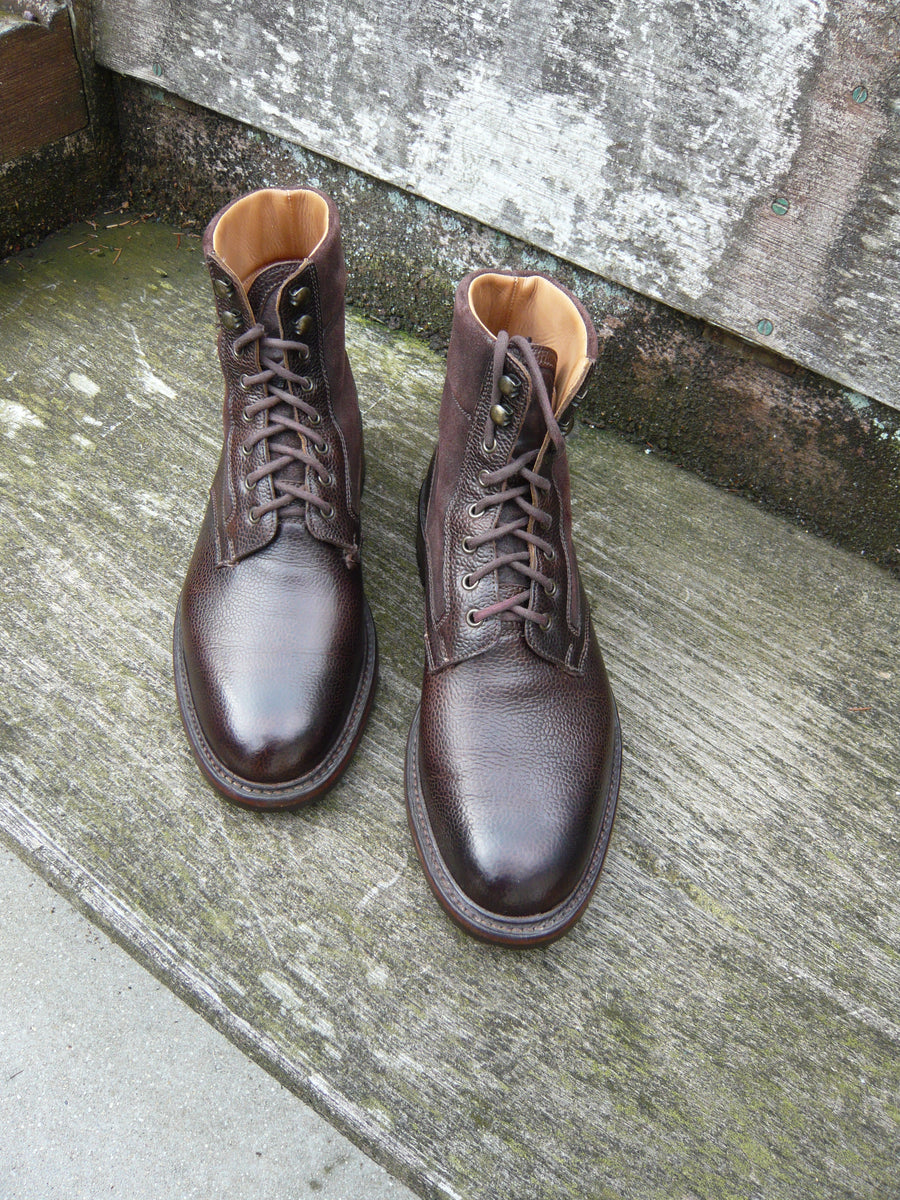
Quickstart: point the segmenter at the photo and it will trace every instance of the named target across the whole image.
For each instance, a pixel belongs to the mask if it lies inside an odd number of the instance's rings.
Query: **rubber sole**
[[[366,645],[364,665],[349,716],[342,732],[324,760],[314,769],[292,780],[273,784],[258,783],[236,775],[217,756],[208,742],[198,718],[191,695],[181,636],[180,601],[173,631],[173,661],[176,698],[188,741],[197,763],[206,779],[226,798],[256,810],[280,810],[294,808],[309,802],[333,786],[348,764],[360,739],[369,715],[377,679],[377,640],[373,618],[367,602],[364,608]]]
[[[405,770],[405,787],[408,819],[415,846],[427,880],[439,902],[451,918],[470,934],[488,942],[523,948],[547,943],[563,935],[581,916],[599,879],[609,842],[616,810],[621,773],[622,747],[619,719],[615,711],[615,733],[614,758],[603,813],[589,863],[577,885],[565,900],[548,912],[522,917],[509,917],[487,911],[474,903],[459,887],[442,858],[429,820],[420,781],[421,770],[419,739],[420,708],[416,709],[408,737]]]

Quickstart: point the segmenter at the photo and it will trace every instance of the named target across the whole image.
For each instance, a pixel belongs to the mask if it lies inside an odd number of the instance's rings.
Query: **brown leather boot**
[[[427,878],[442,906],[468,931],[491,941],[520,946],[545,942],[562,934],[580,917],[599,876],[611,832],[620,778],[621,740],[616,709],[580,581],[571,539],[570,482],[561,420],[597,356],[597,338],[584,307],[569,292],[544,276],[478,271],[463,280],[457,291],[437,449],[421,493],[419,511],[419,560],[425,592],[426,660],[421,704],[410,729],[406,763],[406,796],[411,829]]]
[[[219,326],[218,351],[225,380],[224,445],[203,523],[181,595],[174,630],[175,689],[187,735],[201,771],[226,796],[256,808],[286,808],[307,801],[330,786],[348,762],[365,725],[376,679],[376,637],[361,574],[359,509],[363,470],[361,422],[355,385],[344,348],[345,271],[337,211],[331,199],[315,191],[267,189],[239,198],[218,213],[207,228],[202,246],[212,279]]]

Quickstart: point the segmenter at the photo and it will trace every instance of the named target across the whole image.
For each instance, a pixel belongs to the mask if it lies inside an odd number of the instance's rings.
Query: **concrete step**
[[[413,1195],[181,1002],[5,848],[0,848],[0,905],[16,918],[0,921],[0,1063],[0,1195],[5,1200],[89,1200],[112,1195],[134,1200],[300,1200],[412,1200]]]
[[[430,896],[407,834],[402,791],[403,748],[422,673],[421,606],[413,552],[414,500],[434,439],[443,364],[424,345],[352,317],[348,345],[362,395],[368,454],[365,564],[381,647],[381,681],[369,728],[348,774],[329,796],[296,814],[256,815],[228,805],[202,783],[184,742],[172,692],[169,646],[173,610],[218,451],[221,395],[210,298],[196,238],[124,211],[69,230],[0,269],[0,475],[2,603],[0,680],[0,828],[12,847],[180,996],[413,1190],[430,1197],[853,1197],[890,1196],[900,1152],[897,849],[900,584],[862,558],[837,549],[610,436],[582,428],[569,443],[582,571],[621,711],[626,753],[619,816],[603,878],[585,918],[565,940],[524,954],[479,945],[447,922]]]

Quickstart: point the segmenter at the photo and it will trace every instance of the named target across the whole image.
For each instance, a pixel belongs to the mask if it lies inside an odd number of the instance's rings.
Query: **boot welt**
[[[602,816],[592,854],[585,872],[569,896],[550,911],[523,917],[511,917],[490,912],[472,902],[459,887],[443,860],[433,833],[420,784],[419,711],[417,707],[409,733],[405,766],[405,785],[408,819],[415,846],[426,877],[436,897],[449,916],[470,934],[489,942],[517,947],[528,947],[550,942],[564,934],[581,916],[598,881],[611,835],[619,790],[622,754],[621,732],[617,713],[613,764]]]
[[[182,645],[179,601],[175,620],[173,640],[173,657],[175,688],[181,718],[196,761],[207,780],[225,797],[253,809],[276,810],[293,808],[309,802],[330,788],[337,780],[350,761],[366,725],[377,681],[377,643],[374,623],[369,606],[365,601],[365,661],[349,716],[342,731],[326,757],[316,768],[295,779],[273,784],[263,784],[244,779],[232,772],[216,755],[202,730],[192,699]]]

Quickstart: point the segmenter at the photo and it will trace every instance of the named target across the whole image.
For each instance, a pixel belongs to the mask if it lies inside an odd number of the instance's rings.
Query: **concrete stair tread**
[[[898,583],[876,568],[609,436],[583,428],[569,443],[581,567],[622,716],[626,753],[619,815],[602,881],[584,919],[565,940],[522,954],[479,945],[451,926],[428,893],[406,827],[401,776],[406,732],[417,700],[422,660],[421,607],[413,543],[415,497],[435,436],[443,363],[422,344],[351,317],[348,343],[361,394],[368,454],[364,563],[381,646],[381,681],[368,731],[344,781],[321,802],[294,814],[262,816],[231,807],[202,783],[183,739],[171,687],[170,636],[173,611],[218,451],[221,396],[210,295],[196,238],[123,211],[71,229],[0,269],[0,503],[3,519],[0,723],[0,830],[22,855],[178,993],[393,1172],[427,1197],[861,1196],[888,1194],[900,1150],[897,848]]]

